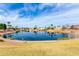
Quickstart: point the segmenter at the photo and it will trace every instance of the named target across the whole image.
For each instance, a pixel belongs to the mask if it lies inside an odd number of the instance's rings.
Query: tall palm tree
[[[54,28],[53,24],[50,24],[50,29],[54,29]]]
[[[12,26],[10,21],[7,22],[7,27],[10,29]]]
[[[34,29],[37,29],[37,26],[35,24]]]
[[[53,26],[53,24],[50,25]]]

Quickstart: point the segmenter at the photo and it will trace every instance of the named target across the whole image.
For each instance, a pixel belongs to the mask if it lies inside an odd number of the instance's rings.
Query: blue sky
[[[48,26],[51,24],[53,24],[57,26],[57,25],[61,25],[70,24],[68,25],[75,24],[79,24],[79,4],[77,3],[0,3],[0,23],[7,23],[9,20],[13,26],[24,27],[32,27],[36,25],[39,27],[43,27]]]

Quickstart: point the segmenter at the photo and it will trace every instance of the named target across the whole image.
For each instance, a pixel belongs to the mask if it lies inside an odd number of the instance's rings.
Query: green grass
[[[78,55],[79,57],[79,40],[59,40],[61,41],[51,42],[32,42],[20,44],[15,45],[11,45],[7,43],[3,42],[0,42],[0,56],[77,56]]]
[[[56,40],[69,40],[69,38],[59,38]]]

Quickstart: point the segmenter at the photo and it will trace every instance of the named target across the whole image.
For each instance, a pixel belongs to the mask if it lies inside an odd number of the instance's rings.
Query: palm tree
[[[50,25],[53,26],[53,24]]]
[[[6,22],[8,23],[9,26],[11,22],[10,21]]]
[[[37,26],[35,24],[34,29],[37,29]]]
[[[54,29],[54,27],[52,23],[50,26],[50,29]]]
[[[74,29],[74,25],[72,25],[71,24],[70,29]]]
[[[8,28],[10,29],[12,26],[10,21],[8,21],[7,24]]]

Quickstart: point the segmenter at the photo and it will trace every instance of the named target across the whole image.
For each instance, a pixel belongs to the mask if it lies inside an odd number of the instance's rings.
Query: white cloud
[[[36,25],[34,24],[41,26],[43,26],[53,24],[57,25],[70,24],[78,24],[79,22],[79,7],[75,8],[73,6],[73,9],[69,10],[66,11],[68,12],[61,13],[61,12],[57,15],[58,14],[53,14],[52,12],[52,14],[40,16],[36,18],[32,21],[30,22],[32,25]]]
[[[16,25],[20,27],[24,26],[25,27],[26,26],[27,27],[31,26],[29,27],[34,27],[32,26],[37,25],[41,27],[42,26],[44,26],[52,24],[58,25],[67,24],[78,24],[79,22],[79,4],[70,4],[66,5],[68,4],[64,4],[58,3],[60,4],[56,4],[56,6],[55,11],[57,9],[61,10],[59,11],[52,12],[49,14],[42,14],[37,17],[33,18],[35,19],[27,18],[21,18],[19,17],[19,13],[17,13],[22,9],[15,10],[16,11],[11,11],[7,9],[7,12],[4,11],[6,10],[0,9],[0,12],[2,12],[6,14],[6,16],[4,15],[0,15],[0,22],[7,23],[7,21],[10,21],[13,25],[17,26]],[[39,10],[40,9],[44,8],[44,6],[48,5],[52,6],[54,4],[49,4],[51,3],[47,4],[43,4],[39,6]],[[21,8],[26,10],[28,7],[25,9],[25,6],[24,8]],[[32,20],[29,20],[30,19]]]

